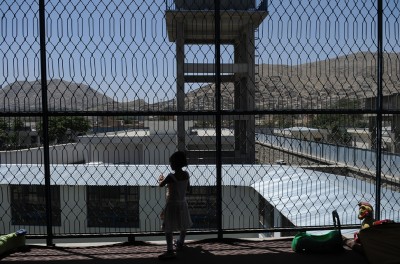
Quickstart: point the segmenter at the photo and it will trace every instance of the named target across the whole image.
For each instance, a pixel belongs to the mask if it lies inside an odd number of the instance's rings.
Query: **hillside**
[[[376,96],[377,92],[376,67],[376,55],[368,52],[360,52],[358,53],[327,60],[304,64],[296,66],[261,64],[257,68],[255,99],[256,103],[256,109],[263,110],[268,109],[316,109],[331,108],[338,99],[361,99]],[[400,53],[390,53],[384,55],[383,95],[400,93]],[[191,109],[211,109],[214,102],[214,94],[215,84],[200,88],[187,94],[187,105]],[[222,85],[221,90],[223,97],[222,104],[225,109],[233,109],[233,94],[234,88],[232,83]]]
[[[279,109],[320,109],[329,108],[338,100],[342,98],[355,98],[360,99],[375,96],[377,88],[376,81],[376,55],[367,51],[331,59],[294,66],[263,64],[257,66],[255,98],[256,102],[256,109],[262,110]],[[117,102],[100,92],[93,89],[87,85],[53,79],[48,84],[48,103],[49,109],[67,111],[151,111],[176,110],[176,100],[165,101],[153,104],[149,104],[142,99],[122,104]],[[0,112],[19,111],[17,112],[41,111],[41,93],[39,80],[30,82],[16,82],[0,89]],[[400,53],[390,53],[384,55],[384,74],[383,79],[384,95],[396,93],[400,93]],[[214,83],[188,92],[186,96],[185,108],[189,110],[212,110],[215,104]],[[234,87],[232,83],[221,84],[223,109],[233,109],[234,97]]]
[[[123,104],[116,102],[111,98],[104,94],[86,85],[57,79],[49,80],[47,87],[48,89],[48,106],[50,110],[67,111],[99,111],[136,110],[145,109],[147,104],[142,100],[137,100]],[[6,86],[0,90],[0,112],[17,111],[23,112],[36,111],[40,111],[42,107],[41,83],[40,81],[32,81],[26,82],[18,81]]]
[[[87,85],[53,79],[48,82],[48,107],[53,110],[70,111],[79,111],[86,110],[95,106],[106,105],[113,102],[113,100],[105,95],[94,90]],[[3,88],[0,92],[0,102],[4,102],[1,107],[0,111],[40,111],[42,107],[41,105],[42,101],[41,86],[40,81],[33,81],[29,82],[16,82]]]

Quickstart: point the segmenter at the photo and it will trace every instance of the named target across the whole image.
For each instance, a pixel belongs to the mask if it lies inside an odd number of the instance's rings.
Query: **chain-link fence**
[[[160,214],[165,204],[165,189],[157,186],[158,175],[170,173],[169,156],[178,149],[186,152],[189,163],[190,183],[187,198],[193,223],[190,233],[223,235],[233,233],[261,236],[286,235],[300,229],[319,230],[332,228],[332,211],[337,209],[343,228],[358,228],[357,203],[364,200],[375,206],[375,218],[400,221],[399,161],[400,157],[400,23],[399,1],[334,1],[200,0],[130,1],[126,0],[72,1],[1,1],[0,40],[0,142],[1,214],[0,233],[8,233],[24,227],[31,237],[47,237],[50,244],[52,238],[74,236],[141,236],[162,234]]]

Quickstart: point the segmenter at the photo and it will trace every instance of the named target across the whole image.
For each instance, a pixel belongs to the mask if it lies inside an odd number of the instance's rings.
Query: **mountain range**
[[[377,57],[375,53],[366,52],[357,53],[330,59],[296,65],[261,64],[256,66],[255,88],[255,95],[256,109],[262,110],[267,109],[319,109],[328,108],[341,98],[361,99],[376,96],[377,92]],[[176,109],[175,99],[150,104],[141,99],[123,103],[117,101],[86,84],[76,83],[58,79],[53,79],[48,82],[48,106],[50,110],[69,111],[118,111],[122,110],[139,111],[155,110],[159,111]],[[42,105],[41,82],[37,81],[17,81],[0,89],[0,112],[21,112],[40,111]],[[400,53],[385,53],[383,57],[384,66],[383,83],[383,95],[400,93]],[[185,109],[192,110],[208,110],[213,109],[215,101],[215,84],[210,84],[186,93]],[[222,101],[223,109],[233,109],[234,95],[234,83],[225,83],[221,85]]]

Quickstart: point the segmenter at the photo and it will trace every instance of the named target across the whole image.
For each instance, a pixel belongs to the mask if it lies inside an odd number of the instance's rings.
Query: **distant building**
[[[76,143],[60,144],[50,146],[50,162],[54,164],[98,163],[117,164],[169,164],[169,158],[177,149],[177,137],[176,130],[177,122],[172,120],[168,121],[155,121],[145,121],[143,128],[112,131],[107,131],[107,129],[103,129],[99,132],[76,137]],[[216,143],[216,132],[214,128],[193,128],[195,122],[191,121],[185,121],[185,133],[189,163],[194,164],[200,164],[215,163]],[[7,151],[0,151],[0,163],[11,164],[35,164],[43,162],[43,150],[40,148],[28,148],[19,150]],[[221,145],[223,151],[229,151],[233,149],[234,143],[234,132],[230,129],[222,129],[221,134],[222,139]],[[197,157],[197,153],[203,154]]]
[[[347,129],[347,132],[351,135],[352,139],[352,145],[355,147],[360,148],[369,149],[373,148],[374,144],[371,142],[375,142],[374,138],[372,138],[372,134],[369,129],[370,128],[350,128],[352,129]],[[383,127],[382,130],[382,149],[386,151],[392,152],[395,153],[394,134],[391,127]]]
[[[172,120],[166,121],[158,121],[144,121],[144,128],[91,134],[80,136],[78,142],[85,146],[85,159],[85,163],[98,162],[116,164],[168,164],[170,155],[177,150],[177,122]],[[194,121],[186,121],[185,124],[186,149],[188,150],[189,163],[199,163],[203,164],[212,162],[216,149],[216,132],[214,128],[193,128]],[[221,134],[222,140],[221,144],[224,151],[232,151],[234,148],[234,131],[230,129],[222,129]],[[210,158],[208,159],[195,157],[198,152],[211,154],[207,155],[202,155]]]

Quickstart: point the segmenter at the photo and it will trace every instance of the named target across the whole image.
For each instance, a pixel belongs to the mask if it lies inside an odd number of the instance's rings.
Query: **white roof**
[[[359,179],[304,169],[299,167],[276,165],[222,165],[222,186],[247,186],[252,187],[296,226],[308,226],[333,225],[331,212],[336,209],[342,224],[350,224],[361,223],[357,218],[357,205],[360,200],[370,202],[374,207],[375,191],[375,186]],[[101,164],[93,165],[80,165],[52,165],[50,169],[51,173],[51,184],[62,185],[125,185],[156,186],[158,177],[162,172],[165,176],[170,170],[169,165],[125,165]],[[22,165],[0,165],[0,184],[44,184],[43,166],[24,164]],[[191,176],[191,186],[216,186],[216,165],[189,165],[187,169]],[[381,218],[400,221],[400,193],[382,187],[381,212]]]

